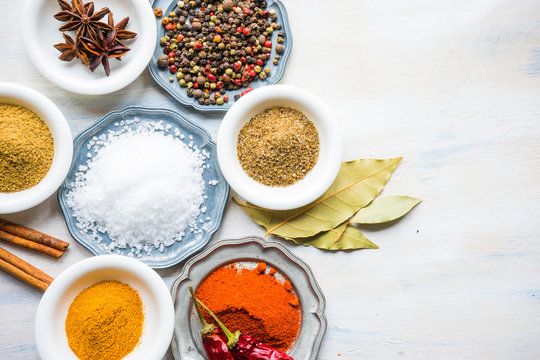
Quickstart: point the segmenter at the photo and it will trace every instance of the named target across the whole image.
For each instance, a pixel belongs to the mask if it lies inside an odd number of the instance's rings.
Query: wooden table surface
[[[536,0],[412,0],[408,1],[388,0],[284,0],[292,23],[294,49],[282,83],[301,86],[324,98],[334,113],[345,144],[344,159],[405,157],[382,194],[407,194],[425,200],[411,214],[391,226],[366,229],[365,232],[381,249],[333,253],[283,242],[291,251],[309,263],[326,297],[328,328],[318,358],[324,359],[540,359],[540,242],[539,237],[540,185],[540,1]],[[0,1],[0,80],[27,85],[46,95],[63,111],[75,135],[110,111],[134,104],[185,111],[153,82],[147,71],[125,89],[106,96],[82,96],[66,92],[44,79],[31,63],[22,46],[21,28],[26,22],[21,13],[24,1]],[[41,294],[18,280],[0,272],[0,359],[38,359],[34,338],[34,317]],[[55,195],[39,206],[6,218],[72,242],[67,254],[59,261],[6,245],[7,249],[55,277],[66,267],[92,255],[69,236]],[[211,241],[265,233],[235,204],[229,201],[221,227]],[[159,272],[169,286],[183,264]],[[218,118],[201,124],[215,136],[220,123]]]

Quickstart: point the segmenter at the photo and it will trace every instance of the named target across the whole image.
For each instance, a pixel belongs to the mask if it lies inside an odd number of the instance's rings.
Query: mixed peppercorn
[[[160,44],[163,48],[163,54],[157,60],[158,67],[169,70],[176,78],[181,87],[187,88],[187,96],[196,98],[200,105],[221,104],[230,100],[227,92],[246,88],[239,94],[235,95],[235,100],[251,90],[250,83],[258,79],[265,80],[271,73],[271,69],[265,66],[271,59],[272,47],[277,51],[272,62],[276,66],[284,49],[283,45],[285,34],[281,29],[281,25],[276,23],[278,18],[275,12],[267,10],[267,3],[263,0],[221,0],[213,1],[194,0],[190,1],[179,1],[173,11],[161,19],[165,30],[165,36],[160,39]],[[277,44],[272,44],[272,33],[278,31]],[[164,14],[161,9],[155,9],[154,14],[159,17]],[[169,81],[174,82],[174,76]]]

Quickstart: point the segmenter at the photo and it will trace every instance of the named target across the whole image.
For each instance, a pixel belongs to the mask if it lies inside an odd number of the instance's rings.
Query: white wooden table
[[[471,1],[415,0],[349,0],[345,1],[285,0],[293,28],[294,48],[283,83],[301,86],[326,99],[335,114],[345,142],[344,159],[405,156],[383,194],[407,194],[425,199],[411,214],[391,227],[381,227],[364,231],[381,249],[334,253],[284,243],[310,265],[327,299],[328,329],[318,358],[329,359],[540,359],[540,248],[538,215],[540,208],[540,2],[536,0],[475,0]],[[136,104],[180,110],[180,106],[154,83],[147,71],[128,87],[111,95],[92,97],[75,95],[57,88],[41,76],[23,51],[20,27],[26,23],[21,14],[24,1],[0,1],[0,80],[23,84],[42,92],[56,103],[69,120],[74,136],[109,111]],[[41,294],[18,280],[0,272],[0,359],[38,359],[33,331],[35,313]],[[41,205],[5,218],[72,242],[67,254],[59,261],[3,244],[7,249],[54,276],[73,263],[92,255],[69,236],[55,195]],[[263,233],[263,229],[254,224],[233,202],[228,203],[222,225],[213,240]],[[183,264],[159,272],[169,285]],[[215,136],[220,120],[202,124]]]

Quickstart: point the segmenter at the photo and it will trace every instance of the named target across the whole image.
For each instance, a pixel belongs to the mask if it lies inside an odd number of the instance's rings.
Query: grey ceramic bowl
[[[202,360],[206,359],[200,335],[201,325],[194,310],[189,294],[189,284],[195,288],[215,269],[233,262],[251,263],[265,262],[269,267],[276,269],[277,273],[290,281],[299,300],[302,309],[301,326],[298,336],[289,353],[296,360],[315,360],[326,330],[327,322],[324,314],[325,306],[325,298],[308,265],[290,252],[281,244],[258,237],[248,237],[240,239],[219,241],[191,259],[185,264],[182,271],[174,282],[172,288],[172,295],[175,306],[175,328],[172,343],[172,351],[176,360],[188,359],[195,360]]]
[[[157,65],[157,58],[163,54],[163,47],[160,46],[159,39],[165,35],[165,30],[161,23],[161,18],[156,17],[157,35],[156,47],[152,58],[148,66],[150,74],[157,83],[174,98],[184,105],[192,106],[194,108],[201,111],[226,111],[231,107],[234,102],[234,95],[242,92],[245,88],[234,91],[227,91],[230,100],[222,105],[200,105],[196,99],[187,96],[186,88],[181,88],[174,74],[171,74],[168,69],[160,69]],[[271,69],[271,75],[264,80],[258,80],[253,82],[248,85],[255,89],[263,86],[275,84],[282,78],[289,57],[292,50],[292,33],[286,9],[281,0],[267,0],[267,10],[275,10],[278,17],[276,23],[283,25],[281,30],[286,34],[283,42],[284,50],[277,66],[273,65],[271,61],[276,54],[275,48],[272,50],[271,57],[266,66]],[[163,9],[164,16],[174,10],[178,0],[155,0],[152,7]],[[272,35],[272,43],[277,44],[277,30]],[[171,76],[175,79],[172,83],[168,80]]]
[[[201,151],[205,150],[211,155],[206,162],[210,167],[204,171],[203,176],[205,183],[205,193],[208,197],[201,206],[206,206],[207,211],[199,215],[199,219],[211,218],[200,233],[187,232],[181,241],[165,248],[163,253],[154,248],[150,254],[143,253],[142,257],[136,258],[153,268],[165,268],[176,264],[202,249],[208,242],[213,234],[220,226],[225,205],[228,198],[229,187],[220,170],[217,160],[216,146],[207,131],[192,123],[177,113],[170,110],[139,107],[128,107],[122,110],[110,112],[90,127],[78,135],[74,141],[74,153],[72,165],[66,178],[58,192],[58,199],[64,215],[68,229],[73,237],[82,245],[96,255],[108,254],[108,252],[88,235],[79,229],[72,210],[67,204],[66,196],[69,192],[75,179],[75,175],[81,165],[85,165],[89,162],[88,153],[96,154],[93,149],[89,149],[88,144],[95,136],[106,133],[110,130],[118,130],[117,125],[136,117],[140,119],[140,123],[147,121],[163,121],[164,125],[171,125],[170,131],[177,129],[186,135],[185,141],[190,141],[188,136],[193,135],[193,142]],[[117,249],[112,253],[127,256],[130,252],[130,248],[125,249]],[[102,244],[106,245],[110,243],[109,237],[105,234],[100,234]],[[218,180],[216,185],[209,184],[209,180]]]

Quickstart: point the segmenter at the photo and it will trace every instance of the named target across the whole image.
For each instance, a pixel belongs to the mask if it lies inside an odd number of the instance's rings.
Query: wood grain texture
[[[289,249],[309,263],[327,298],[328,330],[320,352],[319,359],[539,359],[540,353],[540,247],[537,215],[540,211],[540,4],[537,0],[412,0],[408,1],[388,0],[284,0],[292,22],[294,49],[282,83],[301,86],[324,98],[336,115],[345,143],[344,159],[405,157],[381,195],[410,195],[424,200],[411,213],[391,226],[366,227],[361,230],[381,249],[331,253],[286,243]],[[0,80],[29,85],[52,99],[67,116],[74,135],[110,111],[134,104],[167,108],[190,114],[155,85],[146,71],[127,88],[106,96],[88,97],[68,93],[45,80],[31,64],[21,45],[22,1],[0,1]],[[0,359],[37,359],[33,330],[35,313],[41,293],[0,272]],[[6,249],[53,276],[91,254],[69,237],[55,196],[32,209],[5,218],[72,243],[65,256],[57,260],[6,245]],[[222,226],[212,240],[265,233],[237,205],[229,201]],[[183,264],[159,272],[169,285]],[[220,123],[217,117],[201,124],[215,136]]]

